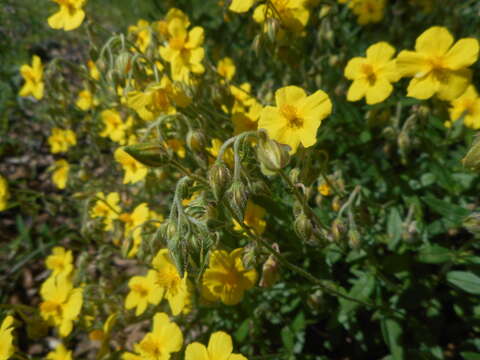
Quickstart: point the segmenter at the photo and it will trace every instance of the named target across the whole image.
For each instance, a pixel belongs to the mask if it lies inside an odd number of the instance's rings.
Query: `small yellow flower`
[[[318,186],[318,192],[323,196],[330,196],[332,193],[332,191],[329,185],[325,182]]]
[[[26,65],[21,65],[20,72],[25,81],[25,83],[22,87],[19,93],[20,96],[25,97],[31,95],[33,95],[38,101],[43,97],[44,91],[43,72],[43,68],[40,57],[34,55],[32,59],[32,66]]]
[[[136,354],[130,353],[124,353],[122,357],[123,360],[139,360],[143,359],[156,360],[169,360],[172,353],[179,352],[183,344],[183,335],[179,327],[173,322],[171,322],[167,314],[163,313],[157,313],[153,319],[153,327],[152,332],[147,333],[140,343],[134,345],[134,350]]]
[[[188,345],[185,352],[185,360],[248,360],[244,355],[232,353],[233,347],[231,336],[224,332],[220,331],[211,334],[207,348],[202,343],[194,342]]]
[[[359,25],[365,25],[371,23],[377,23],[381,21],[384,17],[385,0],[350,0],[349,6],[357,17],[357,21]]]
[[[232,111],[233,113],[238,112],[245,112],[248,107],[254,106],[257,102],[255,98],[251,94],[252,89],[250,83],[244,82],[239,87],[234,85],[230,85],[229,89],[235,100],[235,102]]]
[[[133,125],[133,121],[132,117],[128,118],[126,122],[123,121],[120,115],[117,111],[110,109],[101,112],[100,116],[105,128],[100,134],[100,136],[105,137],[109,137],[113,141],[119,143],[120,145],[124,145],[127,137],[127,133]]]
[[[0,360],[6,360],[10,358],[14,354],[15,350],[13,345],[13,341],[14,337],[13,338],[12,332],[14,329],[13,325],[14,319],[12,316],[9,315],[4,318],[0,327]]]
[[[150,270],[146,276],[135,276],[130,279],[128,284],[130,291],[125,300],[125,308],[128,310],[136,308],[136,316],[143,314],[149,304],[158,305],[162,299],[164,292],[163,288],[159,287],[156,282],[156,271]]]
[[[4,177],[0,175],[0,211],[4,211],[7,207],[8,199],[10,198],[10,194],[7,181]]]
[[[183,278],[181,278],[179,273],[173,262],[167,249],[162,249],[157,254],[151,263],[156,272],[156,284],[164,290],[164,296],[168,302],[173,315],[178,315],[183,309],[188,300],[189,294],[187,280],[187,274],[185,273]]]
[[[90,214],[92,218],[98,217],[102,217],[106,230],[113,230],[113,221],[118,218],[120,212],[120,208],[118,204],[120,199],[119,194],[116,192],[109,193],[105,198],[104,192],[99,192],[95,195],[98,199],[95,204],[91,210]]]
[[[225,57],[218,62],[217,67],[217,71],[219,75],[229,81],[234,77],[236,71],[236,67],[233,61],[230,57]]]
[[[60,160],[55,161],[54,165],[49,169],[53,170],[52,176],[52,180],[55,185],[60,189],[65,189],[68,179],[70,167],[69,163],[64,159],[60,159]]]
[[[202,63],[204,56],[204,49],[201,47],[204,40],[204,30],[200,27],[195,27],[188,32],[183,21],[178,18],[174,18],[168,25],[169,40],[167,46],[160,47],[159,52],[163,59],[171,64],[171,72],[173,80],[183,81],[187,82],[190,77],[190,73],[200,74],[204,73],[205,69]]]
[[[256,1],[257,0],[232,0],[229,6],[229,10],[230,10],[237,13],[243,13],[248,11],[253,6]]]
[[[298,33],[302,31],[308,22],[309,18],[309,12],[305,5],[305,0],[272,0],[267,4],[259,5],[255,10],[253,15],[255,22],[262,24],[267,24],[266,20],[269,18],[273,18],[278,20],[282,26],[294,32]]]
[[[237,305],[242,299],[245,291],[253,287],[257,280],[257,273],[255,269],[245,269],[242,260],[243,248],[238,248],[229,253],[223,250],[216,250],[211,253],[209,261],[209,265],[203,276],[202,284],[205,297],[210,300],[219,299],[226,305]]]
[[[408,86],[408,96],[420,99],[427,99],[435,95],[444,100],[453,100],[462,94],[468,87],[471,77],[471,70],[467,68],[477,61],[479,53],[479,44],[476,38],[464,38],[454,43],[454,39],[448,30],[443,27],[434,26],[428,29],[417,38],[414,51],[401,51],[397,58],[397,68],[401,76],[413,77]]]
[[[125,172],[123,180],[123,184],[132,183],[132,184],[142,180],[145,178],[148,172],[148,168],[144,165],[136,160],[121,148],[117,148],[114,154],[115,160],[121,164]]]
[[[51,28],[56,29],[64,29],[65,31],[69,31],[78,28],[82,23],[85,17],[85,12],[83,11],[83,7],[85,3],[85,0],[52,0],[60,6],[59,11],[48,18],[48,23]]]
[[[100,79],[100,73],[96,65],[92,60],[88,60],[87,62],[87,66],[89,71],[89,74],[91,78],[97,81]]]
[[[49,352],[46,357],[46,360],[72,360],[72,351],[67,350],[63,344],[58,344],[54,351]]]
[[[52,271],[51,276],[67,276],[71,274],[73,270],[73,260],[72,251],[70,250],[67,251],[64,247],[54,247],[52,250],[52,254],[46,258],[45,264],[48,269]]]
[[[51,276],[41,285],[40,293],[43,301],[40,305],[40,313],[41,317],[52,325],[58,328],[60,336],[64,337],[69,335],[73,327],[73,322],[77,319],[81,309],[83,301],[82,292],[82,288],[73,288],[73,285],[67,276]]]
[[[294,154],[301,143],[304,147],[309,147],[315,145],[317,131],[323,119],[331,113],[332,108],[332,104],[327,94],[320,90],[309,96],[307,96],[304,90],[295,86],[287,86],[276,91],[275,95],[277,107],[268,106],[263,109],[259,121],[258,127],[266,130],[270,138],[279,142],[279,143],[288,145],[291,149],[290,154]]]
[[[47,139],[50,146],[50,151],[53,153],[58,153],[65,152],[72,146],[77,144],[75,133],[71,130],[65,130],[58,128],[53,128],[51,136]]]
[[[385,42],[379,42],[367,48],[366,57],[356,57],[351,59],[348,63],[345,69],[345,77],[353,82],[348,91],[347,97],[348,101],[357,101],[366,96],[367,104],[375,104],[383,101],[390,95],[393,90],[392,82],[398,81],[400,77],[396,68],[395,61],[391,58],[394,56],[395,50],[392,46]]]
[[[125,223],[125,236],[132,237],[133,241],[133,245],[128,254],[128,257],[132,257],[136,255],[141,244],[142,238],[142,230],[141,225],[148,221],[150,217],[150,211],[146,203],[142,203],[136,207],[132,213],[124,213],[119,216],[119,219]]]
[[[96,106],[99,104],[98,100],[94,97],[90,91],[86,89],[85,89],[81,91],[80,92],[77,99],[76,104],[77,107],[84,111],[87,111]]]
[[[467,89],[462,95],[451,102],[451,107],[449,110],[451,122],[455,122],[463,117],[463,122],[465,126],[476,130],[480,128],[480,98],[474,86],[472,85],[467,88]]]
[[[135,46],[139,49],[141,53],[145,53],[147,49],[151,42],[151,33],[150,26],[149,22],[143,19],[139,19],[136,25],[128,26],[128,32],[136,36]]]
[[[159,35],[167,40],[170,35],[168,29],[168,27],[172,20],[176,19],[180,20],[184,28],[188,28],[190,25],[190,21],[188,17],[184,12],[179,9],[175,8],[171,8],[166,15],[164,19],[153,23],[152,27],[156,30]]]
[[[248,200],[244,216],[244,224],[252,228],[256,235],[262,235],[265,230],[266,226],[266,222],[264,218],[266,214],[266,210],[262,207],[256,204],[252,201]],[[242,231],[242,227],[234,219],[234,229],[238,231]]]
[[[257,130],[258,126],[258,122],[262,110],[262,106],[258,103],[255,102],[247,111],[240,111],[240,109],[232,115],[232,121],[234,125],[234,134],[236,135],[248,131],[252,131]]]

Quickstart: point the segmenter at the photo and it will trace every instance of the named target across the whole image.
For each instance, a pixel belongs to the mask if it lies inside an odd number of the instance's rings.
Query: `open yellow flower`
[[[131,183],[135,183],[143,180],[146,176],[148,172],[148,168],[144,165],[136,160],[121,148],[117,148],[114,154],[115,160],[121,164],[125,172],[123,180],[123,184]]]
[[[52,325],[58,328],[60,336],[64,337],[69,335],[73,327],[73,322],[77,319],[81,309],[83,301],[82,292],[82,288],[74,288],[70,280],[67,276],[51,276],[41,285],[40,293],[43,301],[40,305],[40,313],[41,317]]]
[[[356,57],[351,59],[348,63],[345,69],[345,77],[353,82],[348,90],[347,97],[348,101],[358,101],[365,96],[367,104],[375,104],[383,101],[390,95],[393,90],[392,82],[397,82],[400,78],[393,58],[395,50],[392,46],[385,42],[380,42],[370,46],[367,50],[366,57]]]
[[[202,61],[204,57],[204,49],[201,47],[204,40],[204,32],[203,28],[197,26],[187,32],[184,22],[178,18],[174,18],[168,25],[169,40],[167,46],[163,46],[159,49],[161,57],[171,64],[171,71],[173,80],[183,81],[187,82],[190,77],[190,73],[200,74],[205,71]]]
[[[143,19],[139,19],[136,25],[132,25],[128,27],[128,32],[136,36],[135,45],[140,51],[140,52],[144,54],[151,42],[151,33],[150,26],[149,22]]]
[[[152,265],[156,272],[156,284],[164,290],[164,296],[168,302],[173,315],[177,315],[181,312],[188,301],[187,300],[189,294],[187,280],[187,274],[185,273],[183,279],[180,275],[170,256],[168,249],[161,249],[152,261]]]
[[[259,120],[258,127],[266,130],[270,138],[279,142],[279,143],[288,145],[291,149],[290,154],[294,154],[301,143],[304,147],[313,146],[316,142],[316,137],[317,131],[323,119],[331,113],[332,109],[332,104],[327,94],[320,89],[308,97],[303,89],[296,86],[288,86],[277,90],[275,94],[276,102],[276,107],[268,106],[263,109]]]
[[[264,219],[266,214],[266,210],[262,207],[256,204],[252,201],[248,200],[244,216],[244,223],[250,227],[257,235],[261,235],[265,231],[266,223]],[[242,231],[242,227],[234,219],[234,229],[238,231]]]
[[[100,134],[100,136],[105,137],[109,137],[113,141],[119,143],[120,145],[124,145],[127,137],[127,133],[133,125],[133,120],[130,116],[125,123],[117,111],[112,109],[108,109],[101,112],[100,116],[102,121],[104,125],[104,130]]]
[[[124,213],[119,216],[119,219],[125,223],[125,236],[130,237],[134,240],[132,246],[128,254],[128,257],[132,257],[136,255],[141,244],[142,238],[142,230],[141,225],[148,221],[150,217],[150,211],[146,203],[142,203],[136,207],[132,213]]]
[[[168,27],[172,20],[178,19],[183,23],[184,28],[188,28],[190,25],[190,21],[188,16],[181,10],[177,8],[170,8],[166,15],[164,19],[155,22],[151,25],[157,32],[161,38],[168,39],[169,35]]]
[[[10,198],[10,194],[7,181],[4,177],[0,175],[0,211],[4,211],[7,207],[8,199]]]
[[[106,230],[113,230],[113,221],[118,218],[120,211],[120,206],[118,205],[120,198],[118,193],[116,192],[109,193],[106,197],[103,192],[99,192],[95,195],[98,199],[91,210],[90,215],[93,218],[98,217],[102,217]]]
[[[14,329],[13,325],[14,319],[12,316],[9,315],[4,318],[0,327],[0,360],[6,360],[10,358],[15,352],[13,344],[13,337],[12,332]]]
[[[247,358],[240,354],[236,354],[232,353],[233,347],[231,336],[224,332],[220,331],[211,334],[207,348],[202,343],[194,342],[187,346],[185,354],[185,360],[247,360]]]
[[[471,77],[471,71],[468,67],[477,61],[479,53],[479,44],[477,39],[471,38],[462,38],[454,44],[454,39],[448,30],[443,27],[434,26],[428,29],[417,38],[414,51],[401,51],[397,58],[397,68],[401,75],[413,77],[408,86],[408,96],[420,99],[427,99],[435,95],[444,100],[453,100],[462,94],[469,85]]]
[[[88,67],[90,77],[94,80],[98,81],[100,78],[100,73],[94,61],[90,60],[88,60],[87,63],[87,69]]]
[[[81,91],[80,92],[77,99],[76,104],[77,107],[84,111],[87,111],[96,106],[99,104],[98,99],[95,98],[89,90],[85,89]]]
[[[154,360],[169,360],[172,353],[179,352],[183,344],[183,335],[178,325],[171,321],[166,313],[157,313],[153,319],[153,327],[152,332],[147,333],[140,343],[134,345],[134,350],[136,354],[130,353],[124,353],[122,357],[123,360],[139,360],[143,359]]]
[[[244,292],[255,285],[257,278],[257,273],[255,269],[245,269],[242,260],[243,248],[238,248],[229,253],[223,250],[216,250],[211,253],[209,261],[209,265],[203,276],[202,284],[204,296],[209,300],[220,300],[227,305],[234,305],[239,303],[243,298]]]
[[[32,66],[26,65],[21,65],[20,72],[25,81],[25,83],[22,87],[19,93],[20,96],[25,97],[30,95],[34,96],[38,101],[43,97],[44,91],[43,72],[43,68],[40,57],[34,55],[32,59]]]
[[[462,95],[451,102],[451,108],[449,109],[450,117],[450,121],[455,122],[463,117],[463,122],[465,126],[474,129],[480,129],[480,98],[474,86],[472,85],[467,88],[467,89]]]
[[[58,344],[54,351],[49,352],[46,357],[46,360],[72,360],[72,351],[67,350],[63,344]]]
[[[68,162],[64,159],[60,159],[60,160],[55,161],[54,165],[49,169],[53,170],[52,176],[52,180],[55,185],[60,189],[65,189],[68,179],[69,172],[70,166]]]
[[[52,0],[60,6],[59,10],[54,14],[48,18],[48,23],[51,28],[56,29],[64,29],[65,31],[69,31],[78,28],[82,23],[85,17],[85,12],[83,11],[83,7],[85,3],[85,0]]]
[[[268,18],[274,18],[281,22],[282,26],[294,32],[301,32],[309,21],[309,12],[305,5],[305,0],[272,0],[267,4],[261,4],[255,9],[253,17],[257,23],[264,24]]]
[[[162,299],[164,292],[163,288],[159,287],[156,282],[156,271],[150,270],[146,276],[135,276],[130,279],[128,284],[130,291],[125,300],[125,308],[128,310],[136,308],[136,316],[143,314],[149,304],[158,305]]]
[[[233,60],[229,57],[225,57],[218,62],[217,67],[217,71],[219,75],[229,81],[232,79],[235,74],[236,70],[235,64],[234,64]]]
[[[54,247],[51,254],[46,259],[45,264],[48,269],[52,271],[51,276],[67,276],[71,274],[73,270],[73,260],[72,251],[70,250],[67,251],[64,247]]]
[[[357,21],[359,25],[365,25],[371,23],[378,23],[384,18],[385,0],[350,0],[349,6],[357,17]]]
[[[75,133],[71,130],[65,130],[58,128],[53,128],[51,136],[47,139],[50,146],[50,151],[53,153],[59,153],[68,151],[69,148],[77,144]]]

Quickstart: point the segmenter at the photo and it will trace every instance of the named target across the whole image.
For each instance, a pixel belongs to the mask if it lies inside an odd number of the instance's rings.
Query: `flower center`
[[[157,271],[157,283],[158,285],[167,289],[175,293],[178,285],[181,281],[181,279],[175,267],[171,265],[167,265],[162,271]]]
[[[444,63],[444,59],[441,57],[434,57],[430,59],[429,60],[429,64],[431,68],[431,72],[434,77],[439,81],[442,82],[446,82],[448,79],[448,67],[447,69]]]
[[[175,50],[181,50],[183,49],[185,44],[185,40],[184,37],[178,36],[170,39],[169,44],[170,48],[174,49]]]
[[[60,316],[61,316],[62,312],[62,308],[61,304],[56,302],[50,301],[46,301],[41,304],[41,311],[47,313],[48,313],[55,317]]]
[[[148,289],[141,284],[133,284],[132,286],[132,290],[136,292],[142,297],[147,297],[148,293]]]
[[[303,125],[303,119],[298,115],[297,110],[294,106],[286,104],[281,106],[280,111],[285,118],[286,118],[288,122],[288,126],[291,128],[301,128]]]
[[[159,89],[154,92],[152,98],[152,104],[155,110],[156,109],[162,110],[166,111],[170,105],[170,103],[167,92],[163,89]]]
[[[377,76],[373,67],[371,64],[363,64],[362,68],[363,72],[365,75],[366,79],[370,86],[374,85],[377,80]]]

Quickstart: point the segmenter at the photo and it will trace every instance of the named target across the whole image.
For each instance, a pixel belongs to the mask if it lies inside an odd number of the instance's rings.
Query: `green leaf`
[[[359,300],[367,301],[372,293],[374,289],[375,283],[375,279],[370,273],[365,273],[357,279],[348,294],[349,296]],[[340,319],[345,317],[360,305],[356,302],[355,302],[341,298],[340,300],[340,308],[339,321],[341,321]]]
[[[302,331],[305,327],[305,317],[303,313],[304,312],[299,312],[296,316],[291,325],[292,329],[295,333]]]
[[[392,208],[389,214],[388,218],[387,227],[387,231],[390,239],[389,248],[391,249],[395,248],[401,238],[402,233],[403,229],[401,216],[397,208]]]
[[[292,352],[294,347],[294,334],[291,329],[287,326],[281,330],[281,334],[282,342],[284,346],[288,351],[288,352]]]
[[[480,360],[480,353],[470,352],[462,352],[460,353],[465,360]]]
[[[434,264],[439,264],[447,262],[453,260],[454,254],[448,249],[438,245],[426,245],[419,250],[417,257],[418,261],[423,263]]]
[[[246,321],[245,319],[236,331],[235,330],[234,336],[237,342],[241,342],[240,343],[244,341],[248,334],[249,328],[250,328],[249,323],[250,325],[250,319],[246,319]]]
[[[479,277],[472,273],[463,271],[452,271],[447,274],[447,281],[452,285],[471,294],[480,295],[480,277]]]
[[[449,220],[455,224],[453,225],[461,225],[463,219],[471,213],[471,211],[460,206],[451,203],[447,201],[441,200],[430,195],[429,195],[422,199],[431,209]]]
[[[393,318],[386,317],[381,320],[382,335],[383,333],[384,340],[390,350],[393,360],[400,360],[404,359],[404,354],[403,347],[401,343],[401,339],[403,332],[402,328],[398,320]]]

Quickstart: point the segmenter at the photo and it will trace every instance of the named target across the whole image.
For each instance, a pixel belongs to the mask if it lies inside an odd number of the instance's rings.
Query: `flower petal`
[[[441,82],[438,91],[438,98],[450,101],[455,99],[464,93],[470,83],[471,79],[472,73],[469,69],[460,69],[460,70],[448,72],[446,80]]]
[[[367,89],[366,94],[366,102],[370,105],[379,103],[383,101],[392,93],[393,87],[386,79],[378,79],[375,83]]]
[[[395,52],[395,48],[386,42],[379,42],[373,45],[368,48],[366,53],[367,55],[367,59],[375,63],[384,63],[389,61],[393,56]]]
[[[210,360],[207,349],[203,344],[196,342],[195,342],[188,345],[185,352],[185,360]]]
[[[363,63],[364,65],[365,63],[365,58],[361,57],[355,57],[351,59],[350,59],[345,68],[344,72],[344,76],[348,79],[352,80],[365,75],[362,70]]]
[[[455,44],[448,52],[446,56],[447,65],[450,69],[455,70],[470,66],[478,60],[479,52],[479,43],[477,39],[471,38],[465,38],[458,40]]]
[[[419,99],[427,99],[433,96],[438,90],[440,86],[440,82],[431,74],[428,75],[421,78],[413,78],[410,82],[408,88],[407,96],[412,97]]]
[[[424,32],[417,38],[415,47],[416,51],[426,54],[436,56],[445,54],[454,42],[453,36],[450,33],[445,27],[434,26],[428,29]]]
[[[401,51],[398,56],[396,62],[396,66],[399,73],[401,77],[408,76],[414,76],[420,73],[425,73],[431,69],[426,59],[425,55],[416,52],[410,51]]]
[[[357,101],[364,97],[366,93],[368,86],[368,82],[366,79],[362,78],[363,79],[358,79],[353,81],[353,82],[349,88],[347,94],[347,100],[350,101]]]
[[[220,331],[217,332],[213,333],[210,337],[208,345],[208,352],[211,359],[220,360],[227,360],[231,354],[233,349],[232,339],[227,333]]]
[[[277,90],[275,93],[276,104],[279,108],[280,106],[289,104],[292,105],[301,99],[306,97],[306,93],[302,88],[295,86],[287,86]]]

